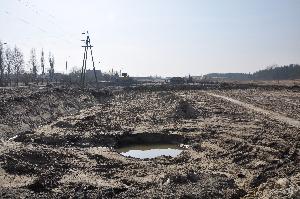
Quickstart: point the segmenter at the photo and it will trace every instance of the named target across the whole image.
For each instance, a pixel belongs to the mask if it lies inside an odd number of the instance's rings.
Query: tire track
[[[255,106],[251,104],[246,103],[232,98],[220,95],[208,92],[206,93],[211,96],[223,99],[238,105],[241,106],[246,107],[244,108],[250,109],[256,112],[261,113],[277,120],[298,128],[300,128],[300,121],[296,120],[292,118],[287,117],[276,112],[271,111],[260,108]]]

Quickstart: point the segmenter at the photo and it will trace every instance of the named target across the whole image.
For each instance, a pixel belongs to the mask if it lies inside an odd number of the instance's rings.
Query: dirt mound
[[[198,117],[199,115],[199,111],[193,107],[193,105],[189,102],[185,100],[180,100],[178,104],[175,109],[174,117],[177,118],[190,119],[194,119]]]
[[[100,103],[111,97],[110,93],[103,91],[85,91],[76,89],[62,88],[42,88],[38,89],[28,88],[24,88],[24,90],[13,89],[5,91],[0,97],[0,127],[1,137],[6,140],[8,138],[20,133],[31,130],[37,127],[54,121],[59,117],[75,113],[84,108],[90,107],[100,102]],[[63,126],[67,124],[59,123],[57,125]]]

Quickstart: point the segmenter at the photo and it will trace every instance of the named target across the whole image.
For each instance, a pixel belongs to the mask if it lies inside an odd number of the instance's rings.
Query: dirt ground
[[[27,129],[5,134],[0,143],[0,198],[202,198],[300,198],[300,142],[299,127],[267,114],[240,105],[214,95],[226,96],[299,121],[299,92],[256,89],[213,90],[139,91],[120,91],[110,94],[106,92],[64,90],[36,91],[38,98],[23,97],[21,102],[15,99],[19,91],[1,91],[1,111],[5,110],[5,115],[1,114],[1,121],[5,121],[6,128],[17,129],[19,120],[24,113],[19,110],[28,110],[27,122],[34,124]],[[137,159],[120,155],[116,150],[120,145],[166,143],[184,144],[185,148],[178,157],[161,156],[153,159]],[[31,113],[32,108],[39,115],[48,113],[54,117],[45,121],[36,120]],[[42,102],[59,105],[46,111]],[[18,111],[11,111],[8,107],[17,107]],[[68,107],[75,106],[71,112]],[[56,107],[62,107],[60,113]],[[64,103],[67,97],[69,103]],[[13,117],[19,112],[19,117]]]
[[[286,116],[299,120],[300,120],[300,92],[297,92],[290,90],[271,91],[258,89],[249,89],[245,90],[237,89],[238,90],[222,91],[218,92],[223,95],[229,96],[254,105],[268,110],[275,111]]]

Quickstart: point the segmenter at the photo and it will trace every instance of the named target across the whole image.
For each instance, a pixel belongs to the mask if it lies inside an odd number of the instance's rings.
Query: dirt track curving
[[[212,93],[207,93],[215,97],[221,98],[236,104],[255,111],[269,116],[279,121],[279,122],[283,122],[296,127],[300,128],[300,121],[296,120],[292,118],[290,118],[280,114],[273,111],[266,110],[255,106],[251,104],[246,103],[232,98],[216,94]]]

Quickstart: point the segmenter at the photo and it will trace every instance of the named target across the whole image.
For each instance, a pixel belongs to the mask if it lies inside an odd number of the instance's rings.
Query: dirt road
[[[255,106],[251,104],[246,103],[229,97],[216,94],[207,92],[209,93],[206,94],[208,94],[215,97],[221,98],[236,104],[242,106],[246,108],[269,116],[279,121],[279,122],[283,122],[296,127],[300,128],[300,121],[292,118],[287,117],[283,115],[273,111],[263,109]]]

